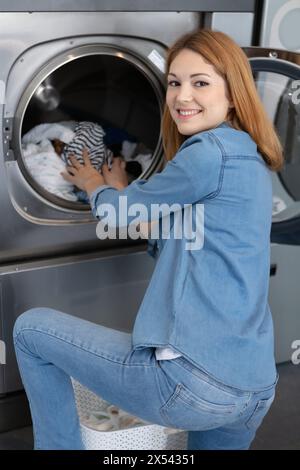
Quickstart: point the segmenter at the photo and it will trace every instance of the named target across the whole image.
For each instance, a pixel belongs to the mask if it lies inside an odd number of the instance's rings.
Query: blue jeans
[[[183,357],[170,360],[157,361],[154,348],[132,350],[131,334],[114,330],[47,308],[36,308],[26,312],[17,319],[14,330],[15,350],[23,383],[29,400],[33,423],[35,442],[35,449],[83,449],[71,380],[70,376],[109,402],[138,417],[157,424],[189,430],[188,448],[193,450],[200,449],[248,449],[258,427],[273,401],[275,385],[263,391],[249,392],[236,389],[223,384],[193,365]]]

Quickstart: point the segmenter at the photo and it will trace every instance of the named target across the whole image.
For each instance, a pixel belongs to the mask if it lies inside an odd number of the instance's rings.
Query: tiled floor
[[[280,377],[277,388],[277,395],[270,411],[258,432],[255,440],[252,445],[251,449],[257,450],[276,449],[289,449],[300,450],[300,365],[296,366],[289,363],[277,366]],[[32,449],[32,427],[27,427],[20,429],[0,434],[0,450],[8,449],[12,450],[25,449]]]

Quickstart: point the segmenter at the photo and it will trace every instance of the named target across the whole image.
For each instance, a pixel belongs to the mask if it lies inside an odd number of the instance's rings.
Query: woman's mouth
[[[177,117],[181,120],[186,120],[191,118],[201,113],[203,111],[199,109],[177,109]]]

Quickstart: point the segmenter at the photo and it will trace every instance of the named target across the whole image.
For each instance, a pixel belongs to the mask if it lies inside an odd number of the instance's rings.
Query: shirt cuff
[[[97,188],[97,189],[93,191],[89,197],[90,207],[91,205],[92,212],[95,218],[97,218],[97,203],[98,197],[101,193],[103,191],[106,189],[113,189],[117,191],[114,187],[107,185],[102,185]]]

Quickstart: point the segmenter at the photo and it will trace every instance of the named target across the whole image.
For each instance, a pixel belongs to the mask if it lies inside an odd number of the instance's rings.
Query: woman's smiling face
[[[226,120],[229,107],[233,107],[228,97],[227,85],[225,81],[215,70],[213,66],[205,61],[201,55],[188,49],[183,49],[175,58],[171,64],[168,76],[168,84],[166,100],[170,113],[177,126],[179,133],[187,136],[216,127]]]

